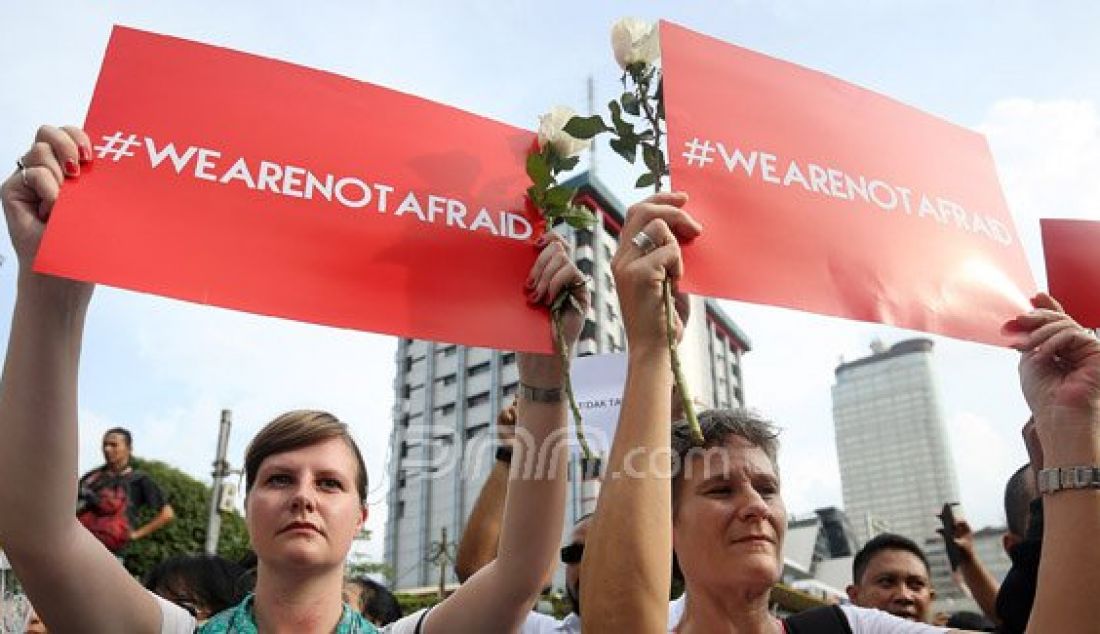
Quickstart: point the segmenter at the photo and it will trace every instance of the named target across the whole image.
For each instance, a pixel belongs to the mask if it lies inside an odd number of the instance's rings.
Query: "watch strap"
[[[1075,489],[1100,488],[1100,466],[1085,466],[1057,467],[1043,469],[1039,472],[1038,479],[1039,490],[1042,495],[1051,494],[1062,490]]]

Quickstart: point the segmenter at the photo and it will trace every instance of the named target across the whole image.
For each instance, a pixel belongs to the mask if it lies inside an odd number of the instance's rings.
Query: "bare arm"
[[[565,402],[536,402],[521,393],[517,408],[516,440],[506,494],[497,556],[429,614],[424,627],[426,634],[502,632],[512,631],[520,625],[541,591],[543,580],[560,543],[565,506],[568,446],[567,410]],[[549,245],[543,249],[532,271],[535,290],[532,301],[548,304],[564,289],[585,279],[573,263],[560,238],[551,238]],[[562,385],[564,369],[558,355],[517,354],[519,377],[522,384],[542,389],[558,388]],[[568,310],[563,320],[566,340],[572,349],[578,336],[588,304],[588,291],[582,285],[571,290],[580,305],[580,311]]]
[[[959,547],[962,557],[959,569],[978,606],[986,616],[994,622],[998,621],[996,614],[996,599],[999,588],[999,583],[982,563],[974,551],[973,532],[967,521],[956,521],[954,528],[954,540]]]
[[[173,521],[175,517],[174,508],[169,504],[165,504],[151,520],[143,526],[131,533],[131,540],[138,540],[143,539]]]
[[[673,234],[693,236],[699,227],[679,209],[687,197],[663,193],[631,208],[622,232],[622,239],[612,264],[628,339],[628,372],[620,418],[598,504],[598,509],[587,536],[580,588],[584,631],[598,632],[666,632],[668,616],[668,594],[671,581],[672,529],[670,462],[670,424],[672,376],[666,339],[661,284],[667,274],[676,279],[680,273],[680,252]],[[646,255],[629,240],[642,229],[660,247]]]
[[[18,289],[0,392],[0,508],[0,539],[35,608],[52,632],[159,632],[161,619],[158,605],[92,535],[82,528],[74,517],[73,494],[77,484],[77,378],[84,323],[92,285],[36,274],[31,269],[47,219],[65,178],[62,165],[76,168],[81,146],[91,157],[91,147],[86,136],[79,129],[43,127],[23,163],[33,166],[6,179],[1,192],[10,235],[19,259]],[[34,487],[25,485],[27,473],[35,473]]]
[[[457,547],[455,571],[460,583],[464,583],[468,578],[496,558],[503,515],[505,498],[508,488],[509,464],[494,460],[489,474],[476,500]],[[515,403],[500,412],[497,421],[497,438],[501,446],[513,446],[515,418]]]
[[[1035,428],[1042,450],[1044,468],[1100,464],[1100,344],[1095,336],[1068,318],[1053,299],[1041,294],[1033,302],[1038,310],[1016,318],[1006,327],[1019,333],[1020,339],[1015,346],[1021,351],[1020,374],[1023,391],[1034,416]],[[1037,591],[1028,627],[1031,632],[1095,631],[1095,588],[1100,586],[1100,540],[1080,537],[1100,533],[1100,489],[1071,489],[1047,495],[1044,500],[1044,533]]]

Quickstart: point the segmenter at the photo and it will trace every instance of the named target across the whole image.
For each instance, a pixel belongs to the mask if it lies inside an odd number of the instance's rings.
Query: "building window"
[[[444,386],[450,386],[456,382],[456,375],[453,373],[436,379]]]
[[[398,488],[405,488],[407,482],[406,473],[404,469],[398,471],[397,480]]]
[[[594,268],[594,264],[592,260],[585,258],[578,261],[577,265],[581,272],[587,275],[591,276],[593,272]]]
[[[454,434],[450,433],[434,436],[433,440],[445,445],[453,444],[454,438]]]
[[[606,263],[609,262],[613,259],[613,253],[609,245],[605,244],[604,243],[603,248]]]
[[[577,230],[575,233],[576,243],[577,247],[591,246],[593,241],[593,232],[590,230]]]
[[[465,431],[465,435],[467,442],[479,434],[488,429],[489,423],[487,422],[484,422],[467,427]]]
[[[486,391],[467,398],[467,407],[472,408],[485,403],[489,403],[489,393]]]
[[[455,409],[455,404],[449,403],[450,404],[445,404],[438,407],[436,409],[440,414],[442,416],[448,416],[453,414]]]
[[[502,365],[507,365],[515,363],[515,352],[506,352],[508,353],[503,353],[501,357],[501,361]]]
[[[475,376],[489,371],[490,367],[490,362],[487,361],[469,368],[468,373],[469,376]]]
[[[610,273],[605,273],[604,278],[605,287],[608,291],[615,292],[615,286],[613,278]]]
[[[404,517],[405,506],[405,502],[402,500],[398,501],[396,514],[398,518]]]
[[[408,454],[409,445],[408,445],[407,441],[402,441],[400,445],[400,458],[407,458]]]
[[[594,320],[590,319],[586,319],[579,339],[591,339],[595,337],[596,333],[596,324]]]
[[[455,355],[457,351],[457,346],[452,344],[447,346],[443,348],[442,352],[444,357],[450,357]]]
[[[515,381],[504,386],[503,391],[503,396],[507,397],[511,396],[516,393],[518,385]]]

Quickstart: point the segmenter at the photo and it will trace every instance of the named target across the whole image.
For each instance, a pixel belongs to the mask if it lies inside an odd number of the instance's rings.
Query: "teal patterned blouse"
[[[196,630],[197,634],[258,634],[252,610],[253,595],[249,594],[242,602],[235,606],[220,612]],[[378,634],[378,630],[359,613],[344,603],[341,619],[332,634]]]

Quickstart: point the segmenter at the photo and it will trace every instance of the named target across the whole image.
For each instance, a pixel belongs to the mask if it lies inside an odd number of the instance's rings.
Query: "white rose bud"
[[[651,24],[637,18],[629,17],[621,19],[614,24],[611,31],[611,42],[615,58],[620,67],[625,70],[629,65],[642,62],[648,65],[660,58],[660,51],[659,30],[657,24]]]
[[[576,115],[575,111],[566,106],[555,106],[546,114],[539,117],[538,143],[541,151],[548,143],[559,156],[564,158],[573,156],[587,149],[592,141],[578,139],[566,133],[563,129],[570,119]]]

